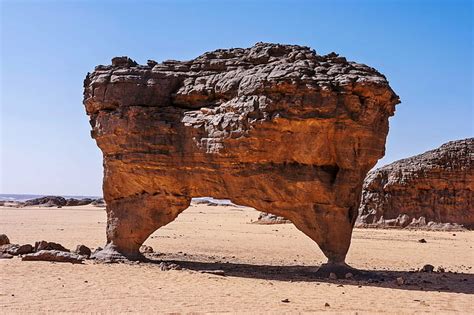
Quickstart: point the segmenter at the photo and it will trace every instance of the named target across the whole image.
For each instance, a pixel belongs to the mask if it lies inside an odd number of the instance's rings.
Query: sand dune
[[[473,313],[474,276],[473,263],[474,232],[437,232],[392,230],[355,229],[352,245],[347,261],[357,268],[383,271],[386,279],[379,282],[316,279],[312,273],[325,259],[315,244],[291,225],[261,225],[249,224],[259,216],[255,210],[245,208],[193,205],[173,222],[154,233],[145,243],[160,253],[153,263],[127,264],[96,264],[92,260],[82,265],[42,262],[23,262],[16,258],[0,261],[0,313],[82,312],[116,313],[121,312],[148,313],[230,312],[265,313],[299,312],[368,313]],[[71,249],[80,243],[93,247],[105,245],[105,210],[90,206],[55,209],[35,208],[1,208],[0,232],[7,234],[13,243],[33,243],[38,240],[56,241]],[[455,273],[421,273],[408,271],[418,269],[428,263]],[[176,262],[183,270],[162,271],[159,264],[162,260]],[[410,284],[400,286],[392,279],[402,276]],[[205,273],[209,270],[222,270],[226,276]],[[418,243],[423,237],[428,243]]]

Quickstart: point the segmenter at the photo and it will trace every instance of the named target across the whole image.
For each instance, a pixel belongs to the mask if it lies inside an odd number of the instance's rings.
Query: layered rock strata
[[[322,56],[308,47],[258,43],[249,49],[222,49],[206,53],[190,61],[166,61],[159,63],[151,60],[145,65],[139,65],[128,57],[112,58],[112,65],[98,66],[84,81],[84,103],[92,128],[92,136],[103,153],[104,177],[103,188],[107,209],[107,246],[96,257],[110,258],[117,257],[138,258],[140,246],[156,229],[172,221],[189,206],[192,197],[210,196],[288,218],[299,229],[315,241],[332,263],[343,264],[350,244],[352,228],[356,220],[363,180],[366,174],[384,154],[389,117],[393,115],[399,98],[392,90],[384,76],[368,66],[348,61],[334,53]]]
[[[370,172],[365,180],[357,225],[361,226],[384,227],[414,227],[444,229],[457,228],[461,225],[470,229],[474,228],[474,138],[448,142],[438,148],[419,155],[397,161],[393,163]]]

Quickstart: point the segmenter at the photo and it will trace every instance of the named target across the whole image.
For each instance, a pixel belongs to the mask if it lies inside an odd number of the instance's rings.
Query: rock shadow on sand
[[[407,271],[373,270],[367,270],[359,269],[359,274],[355,275],[352,279],[332,279],[320,277],[316,275],[319,266],[288,265],[284,266],[267,265],[225,262],[212,262],[192,260],[174,260],[148,259],[145,263],[154,264],[174,264],[183,269],[220,276],[236,277],[258,279],[273,281],[302,282],[329,283],[337,285],[357,286],[361,287],[366,286],[404,290],[417,291],[430,291],[447,292],[469,294],[474,294],[474,274],[455,272],[429,272]],[[403,279],[403,284],[398,284],[399,278]]]

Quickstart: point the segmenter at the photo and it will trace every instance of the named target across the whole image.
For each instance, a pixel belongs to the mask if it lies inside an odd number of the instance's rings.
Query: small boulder
[[[4,245],[0,245],[0,253],[9,253],[7,252],[16,246],[19,246],[16,244],[6,244]]]
[[[7,253],[1,252],[0,253],[0,259],[9,259],[13,258],[13,255]]]
[[[336,280],[337,280],[337,275],[334,273],[332,271],[329,275],[329,279]]]
[[[422,272],[433,272],[434,270],[434,266],[429,264],[427,264],[423,266],[420,270]]]
[[[17,256],[15,255],[20,255],[32,253],[34,250],[33,246],[30,244],[26,244],[22,245],[15,245],[10,248],[7,252],[12,255]]]
[[[151,246],[143,245],[140,248],[140,252],[143,253],[153,253],[154,251],[152,247]]]
[[[215,275],[221,276],[225,276],[225,271],[223,270],[202,270],[204,271],[200,271],[203,273]]]
[[[116,57],[112,58],[112,66],[117,67],[127,67],[127,68],[136,66],[138,65],[137,62],[126,56],[119,56],[121,57]]]
[[[81,245],[77,245],[75,252],[76,253],[83,256],[88,258],[90,257],[92,253],[90,248],[84,245],[80,244]]]
[[[290,223],[292,222],[283,217],[268,213],[262,212],[259,215],[258,219],[253,223],[266,225],[279,224],[283,224]]]
[[[427,241],[423,238],[421,239],[419,239],[418,242],[421,243],[427,243]]]
[[[350,273],[346,273],[345,276],[346,279],[352,279],[353,278],[353,274],[349,272]]]
[[[4,234],[0,234],[0,245],[5,245],[10,244],[10,241],[8,237],[6,237],[8,236]]]
[[[48,242],[43,240],[35,243],[34,251],[37,252],[43,250],[55,250],[67,252],[71,252],[69,251],[71,250],[67,249],[60,244],[52,242]]]
[[[177,270],[181,270],[181,268],[178,264],[162,262],[158,265],[161,271]]]
[[[83,256],[73,253],[57,250],[41,250],[35,253],[25,255],[22,257],[22,261],[40,261],[63,262],[69,262],[75,264],[81,264],[85,258]]]

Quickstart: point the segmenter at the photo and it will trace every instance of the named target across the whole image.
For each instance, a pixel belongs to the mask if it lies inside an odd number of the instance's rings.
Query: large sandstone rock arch
[[[262,211],[284,216],[318,244],[331,263],[344,264],[359,203],[363,180],[366,174],[384,154],[389,116],[393,115],[398,99],[383,75],[367,66],[351,62],[333,53],[325,56],[318,55],[307,47],[259,43],[248,49],[233,49],[210,52],[188,62],[166,61],[160,64],[150,60],[147,65],[139,65],[127,57],[113,58],[111,66],[99,66],[85,79],[84,103],[91,122],[93,137],[104,154],[104,197],[107,203],[107,247],[97,256],[104,258],[118,257],[137,258],[139,247],[152,232],[175,219],[189,204],[192,197],[211,196],[224,199]]]

